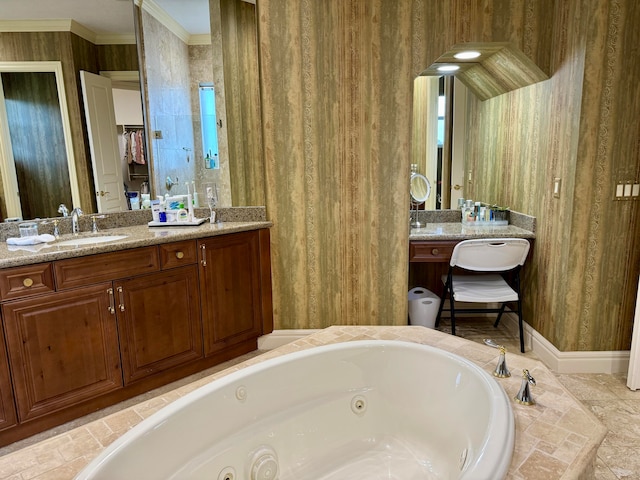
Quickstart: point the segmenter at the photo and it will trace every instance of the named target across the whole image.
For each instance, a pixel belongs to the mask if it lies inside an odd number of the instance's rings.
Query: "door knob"
[[[457,184],[453,186],[454,190],[459,190],[463,187],[462,186]]]
[[[109,192],[107,192],[100,190],[102,191],[97,192],[98,195],[102,197],[103,196],[109,195]]]

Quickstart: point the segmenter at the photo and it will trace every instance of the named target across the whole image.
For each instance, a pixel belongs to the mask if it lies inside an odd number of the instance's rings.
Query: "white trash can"
[[[409,325],[418,325],[430,328],[435,328],[435,324],[440,304],[440,298],[434,292],[422,287],[415,287],[408,292],[408,301]]]

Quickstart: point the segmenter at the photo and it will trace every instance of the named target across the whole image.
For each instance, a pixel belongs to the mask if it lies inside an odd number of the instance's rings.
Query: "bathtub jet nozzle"
[[[494,376],[500,378],[506,378],[512,375],[507,367],[506,360],[506,348],[503,346],[498,346],[500,353],[498,363],[493,373]]]
[[[522,380],[520,390],[514,398],[517,403],[524,405],[534,405],[535,402],[530,392],[530,385],[535,386],[536,384],[535,379],[532,377],[527,369],[523,369]]]

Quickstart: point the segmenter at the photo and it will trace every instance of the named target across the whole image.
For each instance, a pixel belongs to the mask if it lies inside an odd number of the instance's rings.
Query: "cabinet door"
[[[13,396],[13,391],[10,379],[4,337],[4,336],[0,328],[0,430],[16,425],[17,421]]]
[[[155,373],[202,357],[202,335],[200,323],[197,266],[192,265],[154,274],[139,277],[115,283],[118,318],[120,329],[123,366],[125,385]]]
[[[200,257],[200,284],[205,356],[212,354],[228,346],[260,335],[262,331],[259,236],[258,231],[251,231],[210,238],[199,241]]]
[[[14,383],[14,390],[19,420],[24,422],[120,388],[122,384],[116,320],[111,310],[110,283],[101,284],[7,303],[2,306],[10,367]]]

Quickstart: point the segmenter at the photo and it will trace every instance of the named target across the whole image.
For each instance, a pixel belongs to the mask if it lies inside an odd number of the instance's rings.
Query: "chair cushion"
[[[518,295],[506,282],[501,275],[495,274],[489,274],[485,275],[452,275],[453,285],[452,286],[454,301],[484,303],[501,302],[518,301]],[[446,282],[447,276],[443,274],[442,281]]]

